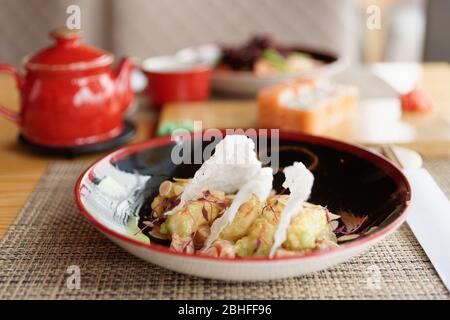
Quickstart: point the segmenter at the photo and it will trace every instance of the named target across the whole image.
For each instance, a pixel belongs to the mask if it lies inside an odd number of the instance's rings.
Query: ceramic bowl
[[[76,185],[75,192],[77,203],[82,212],[91,223],[114,242],[131,253],[149,262],[178,272],[207,278],[246,281],[265,280],[297,276],[324,269],[345,261],[362,253],[394,231],[405,221],[411,198],[411,189],[407,180],[400,170],[386,159],[368,150],[349,144],[329,139],[307,135],[286,133],[281,132],[279,143],[280,167],[288,166],[295,161],[301,161],[308,165],[314,164],[312,170],[315,181],[309,201],[327,207],[332,212],[338,213],[344,211],[351,212],[357,215],[368,215],[367,226],[378,226],[377,231],[371,234],[343,244],[336,248],[325,251],[315,251],[301,256],[270,259],[246,258],[231,259],[210,257],[172,252],[168,247],[150,242],[138,229],[136,221],[137,217],[146,213],[153,198],[158,192],[158,188],[161,182],[172,177],[192,177],[200,165],[186,164],[175,165],[171,160],[171,151],[176,142],[171,141],[170,137],[155,138],[144,143],[126,147],[112,153],[91,165],[80,177]],[[280,170],[274,177],[274,188],[280,190],[284,175]],[[204,149],[209,142],[202,142],[196,146]],[[192,149],[197,144],[192,143]]]
[[[208,99],[210,94],[211,74],[211,68],[209,65],[200,63],[189,63],[180,61],[171,56],[161,56],[149,58],[144,60],[141,66],[142,71],[147,80],[146,92],[152,104],[157,107],[162,107],[163,104],[174,102],[186,102],[203,101]]]

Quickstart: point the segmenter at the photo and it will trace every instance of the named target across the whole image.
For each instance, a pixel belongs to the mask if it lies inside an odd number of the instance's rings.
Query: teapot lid
[[[42,49],[25,62],[25,67],[30,70],[49,71],[77,71],[90,69],[110,65],[113,61],[113,56],[102,50],[86,45],[80,43],[81,31],[76,29],[58,28],[49,34],[55,39],[55,44],[49,47]]]

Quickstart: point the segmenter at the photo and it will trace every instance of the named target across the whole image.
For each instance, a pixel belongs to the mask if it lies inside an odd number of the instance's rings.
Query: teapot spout
[[[132,102],[134,98],[134,93],[131,84],[131,74],[133,70],[134,66],[128,58],[122,58],[115,72],[116,96],[120,103],[124,111],[129,107]]]

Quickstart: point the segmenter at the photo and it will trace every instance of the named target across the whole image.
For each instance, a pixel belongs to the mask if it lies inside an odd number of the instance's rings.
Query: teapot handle
[[[19,91],[22,89],[23,83],[23,79],[20,74],[18,70],[14,66],[6,64],[0,64],[0,73],[4,73],[8,74],[12,76],[16,79],[16,84]],[[6,108],[2,106],[0,106],[0,116],[2,116],[7,119],[14,122],[20,126],[21,122],[21,116],[17,113]]]

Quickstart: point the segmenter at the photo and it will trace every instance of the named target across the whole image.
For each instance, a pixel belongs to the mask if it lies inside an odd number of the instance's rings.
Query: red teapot
[[[0,106],[0,115],[17,123],[21,128],[23,137],[34,144],[55,147],[73,147],[99,143],[113,138],[121,134],[123,127],[123,117],[126,110],[133,100],[134,95],[131,85],[131,72],[133,68],[132,63],[127,59],[122,59],[116,70],[112,70],[113,56],[101,50],[80,43],[80,30],[58,29],[50,34],[55,40],[55,44],[38,52],[32,57],[25,59],[24,66],[26,73],[23,77],[15,67],[5,64],[0,64],[0,73],[8,73],[15,77],[21,98],[21,108],[19,114]]]

